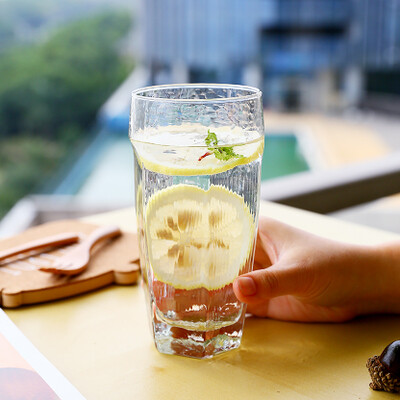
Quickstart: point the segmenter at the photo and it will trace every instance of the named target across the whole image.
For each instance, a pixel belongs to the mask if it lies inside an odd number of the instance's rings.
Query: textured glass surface
[[[238,301],[233,291],[233,282],[236,276],[251,271],[253,266],[255,236],[257,228],[263,135],[261,93],[255,89],[243,87],[198,87],[186,86],[164,87],[145,89],[133,95],[130,133],[135,155],[135,189],[142,273],[152,331],[156,347],[160,352],[199,358],[206,358],[239,347],[242,335],[246,306]],[[229,145],[235,155],[226,160],[219,160],[204,140],[211,130],[225,146]]]

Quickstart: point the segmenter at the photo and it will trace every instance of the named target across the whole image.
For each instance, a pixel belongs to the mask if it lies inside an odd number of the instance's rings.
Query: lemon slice
[[[240,157],[234,157],[227,161],[223,161],[216,158],[213,153],[199,160],[204,154],[209,152],[207,147],[195,146],[174,146],[171,150],[171,146],[133,141],[133,143],[139,163],[149,170],[167,175],[179,175],[183,176],[198,175],[209,175],[224,172],[237,166],[249,163],[260,157],[263,153],[264,143],[263,136],[252,142],[233,146],[235,152]]]
[[[180,184],[162,190],[153,195],[149,201],[146,214],[145,230],[149,259],[156,279],[179,289],[193,289],[203,287],[209,290],[218,289],[230,283],[236,278],[248,259],[251,252],[254,240],[254,223],[253,218],[242,197],[221,186],[212,185],[207,191],[195,186]]]

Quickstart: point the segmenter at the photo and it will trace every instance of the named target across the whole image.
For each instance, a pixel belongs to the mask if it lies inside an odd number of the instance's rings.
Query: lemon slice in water
[[[156,172],[167,175],[178,175],[182,176],[199,175],[209,175],[224,172],[237,166],[247,164],[259,158],[263,154],[264,143],[263,136],[251,142],[232,146],[238,157],[233,157],[226,161],[221,161],[208,151],[207,147],[191,146],[171,146],[133,141],[134,146],[139,163],[147,169]],[[208,153],[210,154],[204,157]]]
[[[149,201],[146,214],[145,231],[150,262],[155,276],[158,280],[180,289],[193,289],[203,287],[209,290],[218,289],[230,283],[236,278],[248,259],[250,255],[254,239],[254,223],[253,218],[242,197],[221,186],[212,185],[207,191],[195,186],[180,184],[162,190],[153,195]]]

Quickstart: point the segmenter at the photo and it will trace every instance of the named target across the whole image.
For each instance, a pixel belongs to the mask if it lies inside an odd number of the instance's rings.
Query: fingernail
[[[237,284],[241,293],[246,296],[250,296],[256,294],[257,289],[254,280],[250,277],[239,277],[237,280]]]

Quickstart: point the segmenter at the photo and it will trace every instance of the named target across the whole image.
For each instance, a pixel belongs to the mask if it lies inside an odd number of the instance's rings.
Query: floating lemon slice
[[[243,198],[223,187],[213,185],[206,191],[194,186],[181,184],[164,189],[156,193],[149,201],[146,214],[145,230],[149,259],[155,276],[158,280],[180,289],[193,289],[203,287],[209,290],[218,289],[230,283],[236,278],[250,256],[254,238],[254,225],[253,218]]]
[[[134,146],[139,163],[149,170],[167,175],[179,175],[183,176],[198,175],[209,175],[224,172],[237,166],[247,164],[262,156],[264,145],[263,137],[260,138],[249,143],[238,145],[232,147],[234,151],[238,156],[225,161],[217,159],[213,153],[208,151],[207,147],[195,146],[171,146],[133,141]],[[202,158],[206,153],[211,153],[203,158]]]

